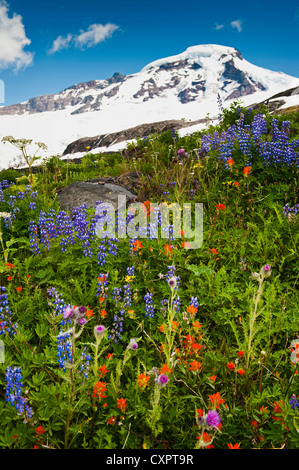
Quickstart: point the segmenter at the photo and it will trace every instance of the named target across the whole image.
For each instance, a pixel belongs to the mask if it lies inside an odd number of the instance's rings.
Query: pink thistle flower
[[[221,418],[219,414],[216,410],[209,410],[206,416],[206,421],[208,425],[209,426],[214,428],[218,427],[221,422]]]
[[[63,318],[66,319],[70,318],[73,312],[73,309],[72,308],[68,306],[69,307],[66,307],[63,314]]]

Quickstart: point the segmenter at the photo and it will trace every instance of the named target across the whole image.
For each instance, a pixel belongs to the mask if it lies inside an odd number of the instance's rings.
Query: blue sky
[[[114,1],[92,0],[82,1],[66,0],[0,0],[0,79],[5,83],[5,105],[17,103],[42,94],[56,93],[74,84],[88,80],[109,78],[117,71],[125,75],[137,72],[148,63],[157,59],[177,54],[194,45],[211,43],[234,47],[240,50],[244,58],[256,65],[276,71],[281,71],[299,78],[299,0],[290,0],[286,2],[253,0],[249,2],[209,0],[153,0],[144,3],[139,0]]]

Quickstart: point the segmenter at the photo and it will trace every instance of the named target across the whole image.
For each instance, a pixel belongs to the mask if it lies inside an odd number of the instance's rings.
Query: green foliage
[[[20,177],[20,173],[16,170],[12,168],[9,169],[0,171],[0,180],[1,182],[5,180],[11,183],[16,183],[17,179]]]
[[[17,182],[17,186],[21,186],[23,187],[30,184],[28,177],[24,175],[25,176],[22,176],[18,178],[17,179],[16,184]]]

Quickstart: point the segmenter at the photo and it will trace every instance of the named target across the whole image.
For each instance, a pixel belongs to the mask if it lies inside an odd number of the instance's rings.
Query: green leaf
[[[213,271],[210,267],[203,265],[199,266],[195,265],[191,265],[185,264],[186,268],[193,272],[196,276],[199,276],[204,273],[205,274],[210,275],[214,272]]]

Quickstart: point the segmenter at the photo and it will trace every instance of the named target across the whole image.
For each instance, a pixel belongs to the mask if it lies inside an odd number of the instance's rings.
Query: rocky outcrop
[[[112,204],[116,211],[118,208],[118,196],[124,196],[127,204],[135,199],[136,195],[131,192],[124,187],[106,182],[100,179],[96,180],[88,181],[89,182],[83,181],[76,182],[59,191],[57,197],[61,210],[69,212],[75,207],[79,207],[86,204],[87,208],[95,208],[97,202],[99,202]]]
[[[233,58],[225,63],[225,69],[222,76],[225,80],[225,85],[221,88],[224,89],[226,85],[233,82],[237,82],[240,86],[236,89],[225,98],[225,100],[237,99],[243,96],[251,94],[259,90],[263,91],[265,89],[263,85],[251,79],[241,70],[236,67]]]
[[[287,102],[282,98],[286,98],[289,97],[293,95],[299,95],[299,87],[294,87],[286,90],[282,92],[277,93],[272,96],[261,102],[252,104],[251,106],[247,106],[253,109],[257,109],[262,105],[266,105],[270,113],[275,113],[279,114],[280,112],[280,108]],[[282,112],[288,112],[286,111],[290,108],[283,108]],[[289,110],[296,109],[297,107],[298,106],[293,107],[292,105]]]
[[[98,135],[93,137],[87,137],[81,138],[69,144],[63,153],[65,155],[83,152],[101,147],[108,147],[114,144],[125,141],[145,137],[155,133],[161,133],[171,129],[177,130],[182,128],[191,126],[201,122],[205,122],[205,119],[196,121],[190,122],[174,120],[139,125],[135,127],[114,133]]]

